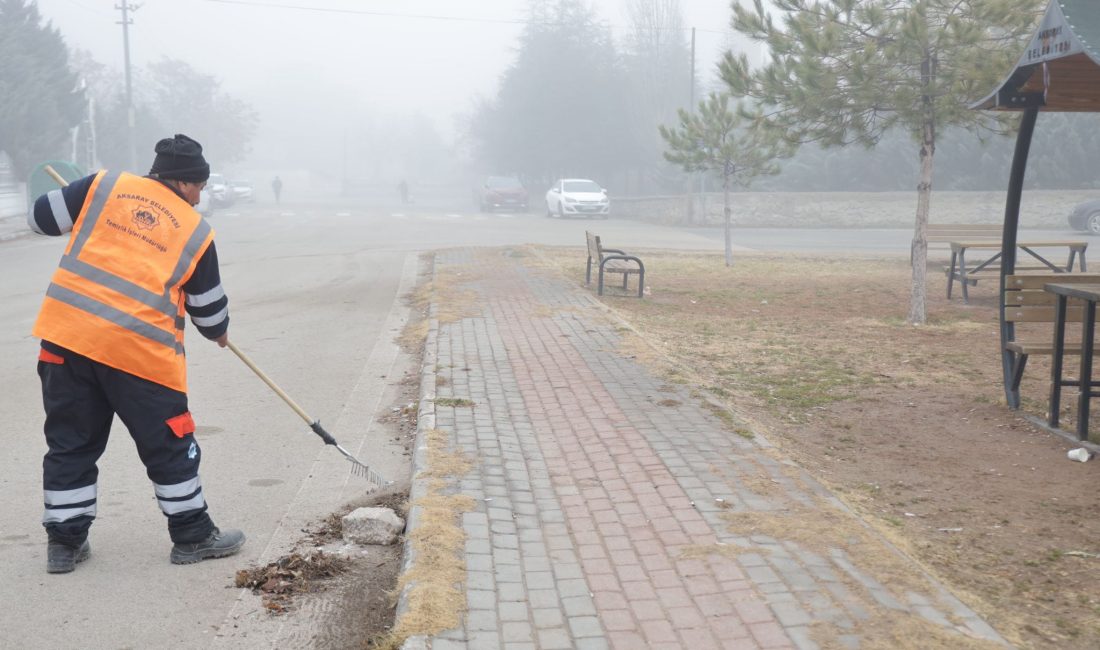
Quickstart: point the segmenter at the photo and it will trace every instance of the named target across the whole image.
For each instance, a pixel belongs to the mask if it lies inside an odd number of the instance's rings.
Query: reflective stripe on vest
[[[53,283],[47,289],[47,296],[81,310],[104,319],[137,334],[175,350],[177,354],[184,354],[184,346],[178,342],[173,334],[145,322],[120,310]]]

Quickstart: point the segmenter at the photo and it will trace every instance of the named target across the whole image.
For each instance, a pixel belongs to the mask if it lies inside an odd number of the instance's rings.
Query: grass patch
[[[470,408],[476,405],[474,401],[464,398],[436,398],[432,401],[438,406],[461,408]]]

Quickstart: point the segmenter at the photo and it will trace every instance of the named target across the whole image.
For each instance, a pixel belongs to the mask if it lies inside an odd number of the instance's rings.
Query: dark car
[[[528,207],[528,192],[521,182],[515,177],[507,176],[489,176],[482,186],[475,191],[475,203],[482,212],[489,212],[499,208],[521,210],[526,211]]]
[[[1074,229],[1086,231],[1094,235],[1100,235],[1100,199],[1094,199],[1077,205],[1071,212],[1068,218],[1069,223]]]

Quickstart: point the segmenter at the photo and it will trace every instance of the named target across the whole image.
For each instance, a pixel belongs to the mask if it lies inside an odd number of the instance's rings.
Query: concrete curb
[[[408,515],[404,545],[404,558],[401,575],[408,573],[415,562],[416,554],[408,534],[418,526],[424,509],[414,504],[427,493],[427,482],[418,478],[421,471],[427,467],[427,445],[425,439],[426,432],[435,428],[436,419],[435,404],[435,369],[437,357],[437,339],[439,328],[436,305],[432,303],[429,308],[429,328],[425,343],[420,375],[420,385],[416,433],[412,465],[410,494],[409,498],[410,508]],[[395,621],[399,621],[408,609],[408,596],[413,584],[406,584],[399,594]],[[430,647],[425,636],[409,637],[401,646],[402,650],[423,650]],[[429,279],[434,279],[435,265],[433,258]]]

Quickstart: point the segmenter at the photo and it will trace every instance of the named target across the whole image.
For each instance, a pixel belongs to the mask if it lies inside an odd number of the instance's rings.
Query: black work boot
[[[74,570],[76,564],[85,560],[90,556],[90,544],[86,539],[78,548],[54,541],[48,542],[47,553],[47,573],[68,573]]]
[[[215,527],[206,539],[192,543],[174,543],[170,556],[171,562],[175,564],[187,564],[196,563],[202,560],[229,556],[238,552],[245,542],[245,535],[240,530],[227,530],[223,532]]]

